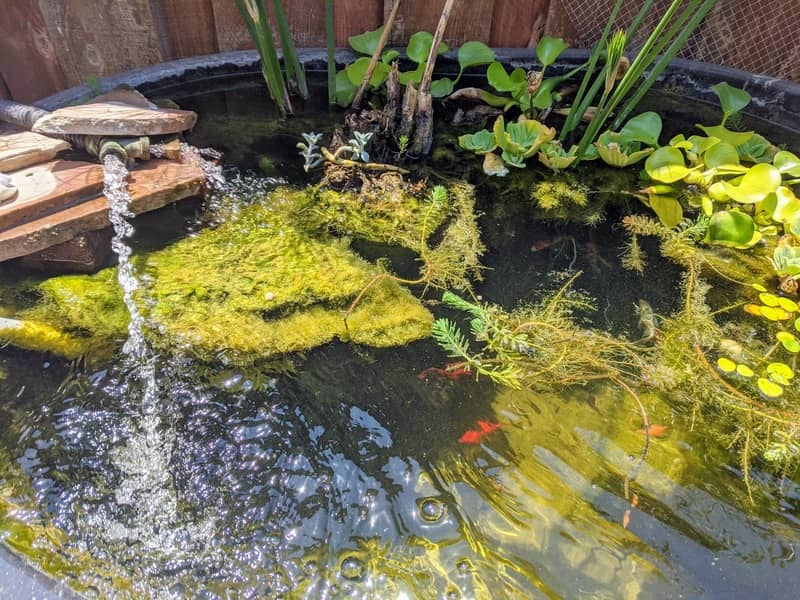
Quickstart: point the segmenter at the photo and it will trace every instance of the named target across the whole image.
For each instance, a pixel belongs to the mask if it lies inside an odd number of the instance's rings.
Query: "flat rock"
[[[87,104],[102,103],[107,102],[122,103],[130,106],[148,109],[156,110],[160,107],[149,100],[142,94],[136,90],[128,87],[124,87],[120,86],[108,92],[99,95],[91,99]]]
[[[13,125],[0,125],[0,172],[8,173],[32,165],[51,160],[60,152],[70,148],[69,143],[63,140],[52,138],[12,126]]]
[[[110,225],[108,200],[102,194],[42,216],[35,216],[24,222],[0,231],[0,261],[28,255],[67,241],[85,232],[102,229]],[[152,160],[142,164],[132,172],[128,182],[132,198],[131,211],[136,214],[154,210],[181,199],[200,195],[204,188],[205,176],[200,167],[169,160]]]
[[[18,189],[18,194],[13,200],[0,206],[0,231],[4,231],[20,224],[65,208],[83,200],[97,196],[103,190],[103,168],[99,164],[79,161],[56,160],[9,173],[13,183]]]
[[[178,133],[193,128],[197,117],[195,112],[171,109],[152,109],[131,106],[122,102],[107,101],[67,107],[58,109],[46,116],[41,118],[34,124],[33,131],[44,134],[55,135],[72,134],[118,136],[146,136]]]

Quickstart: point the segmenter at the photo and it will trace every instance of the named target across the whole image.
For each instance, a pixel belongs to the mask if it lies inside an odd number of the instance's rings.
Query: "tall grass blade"
[[[336,71],[335,48],[334,11],[334,0],[326,0],[325,9],[326,38],[327,50],[328,99],[328,103],[332,106],[336,104]]]
[[[302,98],[307,99],[309,96],[308,88],[304,70],[299,60],[293,38],[281,0],[274,0],[273,3],[278,27],[286,74],[287,81],[289,81],[294,77],[297,83],[298,88]]]

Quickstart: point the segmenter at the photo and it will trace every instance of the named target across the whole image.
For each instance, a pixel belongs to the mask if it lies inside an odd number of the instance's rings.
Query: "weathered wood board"
[[[11,201],[0,205],[0,232],[18,225],[52,213],[86,199],[93,197],[102,192],[103,186],[103,168],[99,164],[80,161],[58,160],[21,169],[10,174],[13,184],[18,188],[18,195]]]
[[[495,47],[531,47],[535,46],[543,33],[550,0],[495,0],[489,41],[489,45]]]
[[[38,120],[32,128],[34,132],[53,135],[74,134],[120,136],[156,135],[177,133],[193,128],[197,117],[195,112],[170,109],[151,110],[116,102],[99,102],[58,109]]]
[[[8,0],[0,4],[0,71],[12,98],[20,102],[28,103],[67,87],[68,83],[57,57],[56,50],[49,36],[47,27],[39,7],[37,0]]]
[[[84,0],[39,0],[39,6],[62,69],[69,85],[80,85],[89,76],[104,76],[163,61],[149,0],[95,0],[91,2]]]
[[[495,0],[470,0],[456,3],[450,16],[443,40],[451,46],[457,46],[468,40],[489,41],[490,37]],[[406,44],[410,36],[418,31],[435,32],[446,0],[408,0],[401,3],[390,37],[391,45],[401,45]],[[384,0],[384,18],[388,16],[393,0]]]
[[[60,152],[70,148],[69,142],[45,136],[4,124],[0,126],[0,172],[6,173],[51,160]]]
[[[215,29],[213,8],[211,0],[161,0],[160,3],[169,54],[167,58],[172,59],[214,53],[219,51]],[[187,15],[191,16],[191,26],[187,26]]]
[[[98,230],[109,226],[109,204],[105,196],[100,195],[59,211],[33,219],[0,232],[0,261],[24,256],[67,241],[84,232]],[[151,160],[133,171],[129,179],[129,190],[132,198],[131,211],[136,214],[155,210],[175,201],[200,194],[204,188],[205,176],[198,166],[165,160]]]

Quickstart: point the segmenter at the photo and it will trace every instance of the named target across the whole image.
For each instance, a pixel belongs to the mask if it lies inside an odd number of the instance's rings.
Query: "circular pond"
[[[561,327],[570,338],[557,347],[583,365],[606,343],[624,348],[619,373],[655,347],[670,315],[680,314],[687,297],[685,269],[661,257],[657,240],[641,239],[649,259],[642,273],[622,268],[621,254],[631,240],[620,219],[646,210],[629,192],[639,186],[638,168],[611,171],[594,162],[566,177],[534,168],[500,181],[483,176],[479,159],[460,153],[455,138],[465,130],[439,125],[432,161],[419,169],[430,185],[443,185],[451,202],[469,196],[467,224],[477,225],[485,251],[472,275],[475,293],[457,292],[473,309],[442,302],[442,289],[387,284],[388,300],[350,305],[358,291],[385,269],[408,281],[418,277],[421,258],[405,244],[372,239],[353,215],[329,197],[303,194],[320,176],[305,173],[295,146],[304,131],[332,132],[342,114],[329,112],[321,92],[289,121],[277,121],[257,74],[239,73],[231,77],[159,83],[150,87],[201,116],[188,142],[224,152],[228,187],[207,202],[189,201],[136,219],[132,246],[152,348],[145,369],[122,356],[118,298],[107,291],[117,280],[112,272],[51,278],[2,267],[0,314],[56,315],[91,336],[87,357],[76,361],[7,346],[0,351],[0,398],[0,532],[10,547],[38,568],[90,597],[303,598],[789,598],[800,583],[795,554],[800,487],[789,477],[779,478],[754,459],[743,474],[733,422],[693,401],[691,390],[661,391],[645,380],[635,393],[615,377],[584,377],[580,384],[512,386],[474,374],[408,323],[414,314],[429,332],[433,317],[448,319],[468,335],[477,309],[536,315],[541,328]],[[641,110],[657,106],[670,136],[717,112],[714,106],[665,91],[651,93]],[[708,305],[714,309],[743,301],[747,288],[704,273]],[[348,274],[352,282],[272,260],[275,245]],[[543,213],[540,199],[549,193],[579,199],[566,215]],[[775,143],[794,144],[789,131],[759,118],[744,118]],[[319,322],[337,332],[304,352],[283,351],[318,334]],[[315,298],[301,318],[283,298],[289,291]],[[445,239],[458,211],[442,215],[431,245]],[[555,358],[541,369],[546,382],[564,358]],[[230,313],[247,309],[259,322],[230,319]],[[730,251],[719,251],[717,266],[740,260]],[[360,324],[376,331],[356,343]],[[537,348],[517,348],[519,355],[534,355]],[[350,307],[350,326],[338,325]]]

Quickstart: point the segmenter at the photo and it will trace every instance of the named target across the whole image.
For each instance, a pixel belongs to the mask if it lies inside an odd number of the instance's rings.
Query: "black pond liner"
[[[753,98],[743,114],[769,121],[793,134],[800,134],[800,84],[705,63],[675,59],[654,85],[654,89],[668,89],[672,94],[717,105],[717,99],[710,86],[723,81],[749,92]],[[226,79],[232,83],[245,77],[262,74],[257,51],[238,51],[180,59],[125,72],[100,80],[100,89],[103,93],[121,85],[128,85],[151,97],[164,97],[186,88],[212,83],[223,86]],[[0,542],[0,594],[11,594],[7,597],[69,598],[73,595],[64,585],[51,580],[14,555]],[[35,105],[48,110],[82,102],[98,92],[97,87],[82,85],[71,88],[37,101]],[[533,49],[495,49],[496,59],[511,67],[535,67],[538,63]],[[548,74],[561,74],[587,61],[588,50],[566,50],[559,61],[548,70]],[[299,49],[299,57],[308,72],[326,72],[326,51],[322,49]],[[459,70],[456,51],[450,51],[437,59],[437,76],[455,76]],[[337,50],[337,63],[340,68],[359,56],[347,50]],[[467,70],[469,74],[480,76],[485,73],[485,66]]]

